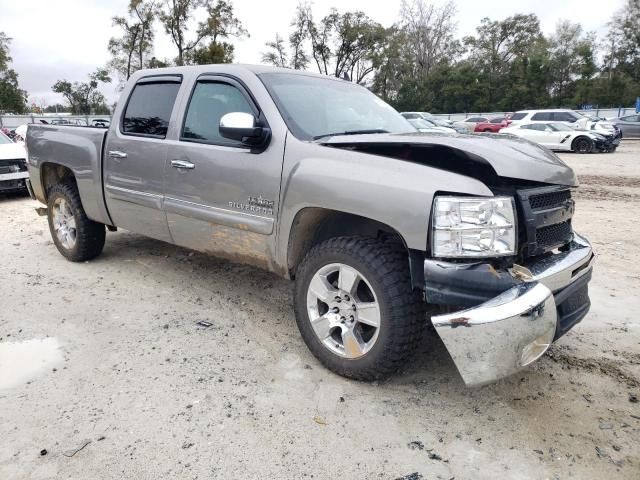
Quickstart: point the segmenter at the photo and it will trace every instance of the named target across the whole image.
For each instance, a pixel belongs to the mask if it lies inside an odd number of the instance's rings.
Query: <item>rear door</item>
[[[616,123],[622,130],[623,136],[630,137],[640,137],[640,115],[632,115],[623,117]]]
[[[139,80],[133,88],[124,108],[121,118],[114,122],[107,137],[107,142],[104,154],[104,174],[105,196],[110,215],[115,224],[119,227],[165,241],[171,242],[171,238],[163,208],[164,194],[163,190],[164,172],[168,148],[166,137],[169,125],[174,114],[174,106],[181,84],[181,76],[151,76]]]
[[[196,78],[180,124],[179,139],[171,141],[165,175],[165,207],[171,235],[176,244],[244,262],[266,266],[274,253],[269,251],[270,237],[275,231],[275,221],[278,205],[284,146],[284,138],[273,137],[264,151],[253,151],[242,143],[222,137],[219,131],[220,120],[223,115],[234,112],[251,113],[265,125],[267,120],[259,105],[244,84],[234,77],[208,74]]]

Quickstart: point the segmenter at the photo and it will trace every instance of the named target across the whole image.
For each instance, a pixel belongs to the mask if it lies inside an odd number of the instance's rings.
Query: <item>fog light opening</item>
[[[551,344],[553,339],[553,331],[551,334],[547,333],[539,336],[523,348],[521,356],[520,364],[523,368],[534,362],[544,354]]]

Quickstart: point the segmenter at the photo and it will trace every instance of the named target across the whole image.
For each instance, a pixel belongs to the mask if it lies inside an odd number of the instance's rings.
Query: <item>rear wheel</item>
[[[418,294],[412,290],[406,254],[394,244],[375,239],[356,237],[340,237],[328,240],[314,247],[306,256],[297,271],[294,304],[297,324],[304,340],[311,351],[327,368],[343,376],[363,380],[373,380],[387,376],[405,365],[419,343],[426,320],[424,304]]]
[[[573,142],[572,146],[572,150],[576,153],[584,154],[593,152],[594,146],[594,142],[590,138],[586,137],[577,137]]]
[[[62,183],[52,186],[48,193],[48,222],[53,241],[60,253],[70,261],[79,262],[93,259],[102,252],[105,241],[105,226],[89,219],[83,209],[77,187],[72,183]]]

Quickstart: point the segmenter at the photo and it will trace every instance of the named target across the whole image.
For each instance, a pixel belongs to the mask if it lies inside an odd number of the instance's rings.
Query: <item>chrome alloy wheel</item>
[[[56,236],[62,246],[66,249],[70,250],[75,246],[77,234],[75,218],[67,201],[63,198],[56,198],[53,205],[52,218],[53,224]]]
[[[325,347],[333,353],[345,358],[352,359],[360,358],[369,352],[377,340],[380,327],[380,307],[372,287],[363,275],[354,268],[340,263],[332,263],[323,267],[314,274],[307,291],[307,309],[308,317],[315,333]]]

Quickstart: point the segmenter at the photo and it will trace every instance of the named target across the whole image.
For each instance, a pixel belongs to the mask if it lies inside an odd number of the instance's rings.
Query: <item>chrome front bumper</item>
[[[433,316],[431,320],[467,386],[477,386],[495,381],[517,372],[542,356],[556,337],[558,326],[558,311],[556,307],[556,299],[564,301],[567,297],[562,293],[571,290],[572,285],[589,281],[595,259],[590,243],[576,234],[574,240],[567,251],[540,259],[527,266],[515,266],[507,272],[494,272],[498,275],[509,275],[513,286],[497,296],[474,307],[449,314]],[[459,264],[427,259],[425,263],[425,276],[431,268],[441,272],[462,272],[479,264]]]

